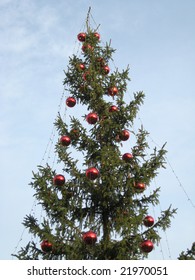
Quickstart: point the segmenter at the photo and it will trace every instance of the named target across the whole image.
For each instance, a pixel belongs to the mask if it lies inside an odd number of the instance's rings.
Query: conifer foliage
[[[64,85],[69,94],[64,103],[71,115],[78,105],[83,107],[83,118],[77,118],[75,112],[68,125],[59,113],[55,121],[55,126],[59,136],[55,148],[57,158],[60,165],[59,169],[53,170],[51,166],[38,166],[38,172],[33,174],[31,185],[35,192],[36,199],[41,205],[45,214],[41,222],[31,214],[25,217],[23,223],[28,230],[31,236],[36,237],[37,242],[31,241],[16,254],[17,259],[47,259],[52,260],[59,259],[105,259],[109,260],[126,259],[144,259],[160,242],[159,229],[166,230],[170,225],[170,219],[176,211],[170,207],[161,213],[158,218],[153,218],[150,212],[151,206],[158,206],[160,188],[154,188],[153,180],[157,175],[160,168],[165,167],[165,148],[150,150],[147,141],[148,132],[141,126],[137,133],[133,132],[133,125],[140,107],[144,100],[144,93],[141,91],[134,93],[134,97],[127,104],[124,100],[129,80],[129,68],[121,71],[110,69],[114,50],[110,44],[101,45],[101,39],[97,29],[91,28],[87,19],[86,24],[86,31],[79,33],[77,37],[81,50],[81,56],[73,55],[69,60],[69,64],[65,73]],[[121,153],[121,146],[129,141],[127,153]],[[131,143],[132,136],[136,140],[133,146]],[[81,155],[75,157],[74,150]]]

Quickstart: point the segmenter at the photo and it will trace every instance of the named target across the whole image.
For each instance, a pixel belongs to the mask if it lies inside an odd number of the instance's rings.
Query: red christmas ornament
[[[142,242],[140,246],[143,252],[148,253],[152,251],[154,247],[153,243],[149,240],[146,240]]]
[[[68,97],[66,100],[66,105],[69,107],[74,107],[76,103],[76,99],[73,97]]]
[[[58,174],[54,177],[53,182],[55,186],[63,186],[65,182],[65,177],[63,175],[59,174]]]
[[[88,71],[83,74],[83,78],[85,81],[89,78],[90,74],[90,72]]]
[[[92,245],[96,243],[97,239],[97,234],[91,230],[90,231],[83,233],[83,241],[88,245]]]
[[[77,37],[80,42],[84,42],[86,39],[86,33],[82,32],[83,33],[79,33],[77,36]]]
[[[114,86],[115,87],[112,87],[108,89],[108,93],[110,96],[114,96],[117,95],[118,91],[118,88]]]
[[[86,118],[87,122],[90,124],[95,124],[98,120],[98,115],[95,113],[89,113]]]
[[[75,129],[71,129],[70,132],[71,138],[78,139],[79,137],[79,130]]]
[[[147,227],[151,227],[154,223],[154,218],[151,216],[146,216],[143,221],[144,225]]]
[[[110,68],[106,65],[104,66],[103,66],[102,70],[103,68],[103,73],[106,74],[108,74],[110,72]]]
[[[84,71],[85,69],[85,65],[81,63],[78,65],[78,69]]]
[[[111,107],[110,105],[109,112],[115,112],[119,110],[117,106],[113,105]]]
[[[52,243],[51,243],[47,240],[43,240],[41,244],[40,243],[42,251],[46,253],[49,252],[53,251],[52,250]]]
[[[93,48],[90,44],[83,44],[82,49],[83,52],[85,53],[94,49]]]
[[[145,183],[141,182],[136,182],[138,183],[135,183],[134,187],[138,190],[143,191],[144,191],[146,187]]]
[[[98,177],[99,173],[98,169],[94,168],[96,167],[92,167],[86,170],[86,174],[87,178],[92,179],[90,180],[94,180]]]
[[[123,153],[122,159],[127,162],[129,162],[133,157],[133,155],[129,153],[125,153],[124,155]]]
[[[71,141],[70,137],[68,136],[62,136],[60,139],[60,141],[61,145],[65,146],[69,146],[69,145]]]
[[[98,40],[100,40],[100,34],[96,32],[94,33],[94,37]]]
[[[129,131],[127,130],[123,130],[120,134],[119,136],[120,140],[125,141],[129,139],[130,135]]]
[[[96,61],[99,65],[103,67],[105,65],[105,61],[102,57],[98,57],[96,60]]]

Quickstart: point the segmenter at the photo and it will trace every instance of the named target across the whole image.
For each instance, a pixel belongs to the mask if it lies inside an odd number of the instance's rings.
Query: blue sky
[[[33,192],[28,185],[31,180],[32,172],[41,161],[50,137],[63,89],[62,82],[64,78],[63,70],[67,67],[69,56],[78,49],[77,34],[82,31],[88,7],[92,6],[92,13],[96,23],[101,24],[100,31],[103,43],[112,39],[112,46],[117,50],[114,56],[115,65],[121,69],[125,68],[129,63],[131,80],[128,90],[131,95],[134,91],[143,90],[146,95],[145,102],[140,111],[140,117],[145,127],[150,133],[150,141],[153,146],[152,140],[161,145],[167,141],[168,158],[190,199],[194,204],[195,190],[194,176],[195,164],[195,130],[194,126],[195,112],[195,93],[194,84],[195,62],[195,0],[178,1],[174,0],[110,0],[106,1],[96,0],[92,1],[86,0],[81,1],[63,0],[54,1],[33,0],[0,0],[0,102],[1,106],[0,115],[0,159],[1,181],[0,211],[1,215],[0,248],[0,259],[11,259],[11,254],[20,239],[23,229],[21,223],[24,216],[30,212],[33,204]],[[166,235],[162,234],[162,249],[165,259],[169,258],[169,249],[172,259],[176,259],[181,251],[191,247],[195,234],[194,208],[188,200],[171,169],[168,165],[166,170],[161,172],[156,180],[156,184],[161,186],[161,208],[165,209],[171,204],[178,209],[178,213],[172,223],[172,227],[167,231]],[[150,255],[150,259],[162,259],[160,248],[156,248]],[[30,237],[28,232],[24,232],[19,247],[25,244]]]

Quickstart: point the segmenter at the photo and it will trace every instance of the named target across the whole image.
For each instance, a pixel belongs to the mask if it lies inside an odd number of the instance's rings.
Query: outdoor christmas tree
[[[134,96],[128,103],[124,101],[129,80],[129,67],[119,72],[117,68],[111,71],[109,66],[115,51],[110,44],[101,44],[100,35],[97,28],[91,28],[88,15],[85,30],[77,36],[81,50],[81,56],[73,55],[65,72],[64,86],[68,96],[64,103],[71,116],[69,125],[65,122],[59,112],[54,124],[59,135],[55,148],[59,169],[53,170],[49,164],[38,166],[38,172],[34,173],[30,186],[35,190],[35,197],[42,207],[44,212],[42,222],[32,214],[26,216],[23,223],[31,235],[39,240],[36,244],[33,239],[15,255],[19,259],[45,259],[54,260],[69,259],[73,260],[84,259],[110,260],[135,259],[145,259],[160,241],[159,230],[166,230],[170,225],[170,219],[176,211],[170,207],[162,212],[157,219],[151,216],[150,209],[159,204],[159,197],[160,187],[150,186],[157,175],[160,168],[164,168],[166,152],[164,146],[160,149],[153,148],[151,152],[147,141],[148,132],[142,127],[135,133],[133,127],[139,109],[144,100],[144,95],[143,91],[134,93]],[[82,118],[76,118],[75,114],[78,104],[83,107]],[[129,141],[128,149],[125,153],[121,153],[121,146]],[[135,143],[130,143],[133,136]]]

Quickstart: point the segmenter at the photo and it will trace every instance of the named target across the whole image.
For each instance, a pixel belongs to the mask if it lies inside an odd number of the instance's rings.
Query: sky
[[[195,240],[195,222],[194,218],[195,188],[194,178],[195,164],[195,129],[194,125],[195,113],[195,89],[194,84],[195,62],[195,0],[180,1],[176,0],[110,0],[106,1],[96,0],[92,1],[86,0],[79,1],[65,0],[0,0],[0,107],[0,161],[1,183],[0,208],[1,218],[0,243],[0,259],[12,259],[11,254],[29,241],[31,237],[22,225],[23,217],[31,211],[35,211],[33,193],[29,185],[32,177],[32,173],[42,161],[45,152],[48,152],[48,145],[52,135],[53,123],[58,113],[61,98],[63,91],[64,70],[67,66],[69,57],[78,50],[77,34],[82,31],[89,6],[92,8],[93,24],[100,24],[99,32],[104,43],[111,39],[112,47],[116,49],[114,56],[114,64],[120,69],[126,68],[129,63],[131,81],[128,87],[128,93],[131,97],[134,91],[143,90],[146,95],[145,102],[139,113],[139,120],[150,133],[149,141],[152,147],[155,143],[160,146],[167,142],[166,148],[168,152],[167,157],[169,163],[166,170],[161,171],[156,180],[156,185],[161,186],[160,203],[160,208],[165,209],[171,205],[178,210],[170,228],[162,236],[161,248],[157,247],[150,254],[149,259],[176,259],[180,253],[190,247]],[[156,213],[160,210],[155,208]]]

